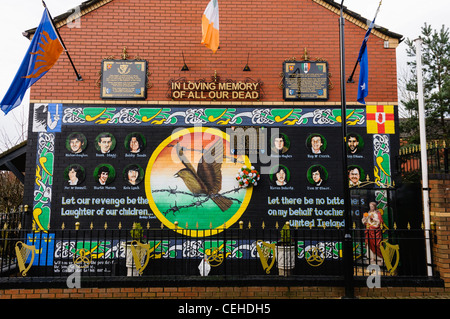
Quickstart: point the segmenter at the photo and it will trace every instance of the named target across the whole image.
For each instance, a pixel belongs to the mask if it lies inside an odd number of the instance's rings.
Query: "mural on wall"
[[[294,228],[344,227],[342,177],[343,173],[340,134],[341,110],[337,108],[306,106],[302,108],[275,108],[255,106],[251,108],[174,106],[170,105],[145,107],[113,105],[34,104],[32,146],[36,150],[34,171],[28,173],[35,176],[32,192],[28,184],[28,195],[33,201],[33,220],[37,230],[47,231],[49,224],[58,229],[62,224],[71,229],[78,222],[85,227],[89,225],[130,228],[136,220],[157,227],[163,226],[179,232],[189,230],[189,236],[206,238],[236,225],[237,221],[270,227],[287,222]],[[348,108],[346,118],[348,127],[347,146],[348,166],[347,171],[352,197],[352,216],[358,226],[369,201],[376,201],[380,211],[389,212],[388,189],[394,187],[392,163],[392,134],[390,106]],[[232,140],[242,127],[258,130],[258,140],[241,153]],[[257,186],[245,188],[240,186],[236,176],[245,167],[253,167],[262,174]],[[308,261],[319,264],[320,256],[317,249],[308,253]],[[61,243],[54,235],[47,237],[53,241],[51,251],[59,252]],[[369,110],[377,124],[376,133],[369,124]],[[385,213],[383,218],[387,224],[389,214]]]

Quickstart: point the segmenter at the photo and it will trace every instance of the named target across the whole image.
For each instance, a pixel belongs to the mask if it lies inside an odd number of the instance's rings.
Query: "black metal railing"
[[[416,178],[420,181],[421,165],[421,149],[420,145],[404,146],[400,150],[398,158],[398,168],[401,173],[403,178],[408,180]],[[434,141],[427,144],[427,160],[428,172],[431,174],[449,174],[449,153],[448,148],[445,142]]]
[[[311,278],[342,277],[344,273],[343,250],[344,229],[335,228],[289,228],[294,254],[292,258],[287,255],[281,256],[285,248],[277,245],[280,239],[280,229],[263,227],[246,227],[209,230],[212,236],[204,237],[191,236],[199,230],[181,229],[174,230],[162,227],[143,229],[140,239],[131,238],[131,229],[64,229],[45,231],[40,231],[21,229],[2,229],[0,239],[0,278],[58,277],[65,278],[76,271],[90,277],[147,277],[170,278],[176,276],[193,277],[214,276],[218,278],[284,276]],[[353,233],[353,261],[354,276],[367,276],[368,265],[378,265],[382,275],[394,278],[417,278],[426,276],[425,239],[426,229],[390,229],[381,233],[354,228]],[[376,250],[370,250],[371,243],[375,244]],[[282,260],[275,260],[276,255]]]

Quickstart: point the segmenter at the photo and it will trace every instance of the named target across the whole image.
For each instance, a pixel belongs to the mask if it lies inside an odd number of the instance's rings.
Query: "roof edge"
[[[69,10],[65,13],[57,16],[53,19],[57,29],[65,25],[69,22],[68,17],[72,21],[89,13],[104,5],[113,1],[114,0],[89,0],[83,2],[78,6]],[[350,10],[345,6],[343,6],[344,18],[366,30],[368,29],[371,20],[368,19],[355,12]],[[393,39],[395,42],[401,43],[404,39],[403,35],[391,31],[376,24],[372,31],[374,34],[386,41]],[[340,14],[341,5],[333,0],[311,0],[314,2],[324,7],[337,14]],[[37,27],[23,32],[23,35],[29,39],[31,39]]]
[[[69,9],[67,12],[52,18],[56,28],[59,28],[78,18],[83,16],[95,10],[100,7],[109,3],[114,0],[90,0],[82,2],[79,6]],[[27,30],[22,33],[25,38],[31,39],[35,32],[37,27]]]
[[[345,6],[343,6],[344,18],[349,21],[357,25],[366,30],[367,30],[372,19],[368,19],[355,12],[350,10]],[[398,43],[402,42],[404,39],[403,35],[393,32],[384,27],[375,24],[375,25],[372,31],[375,35],[387,41],[391,39],[399,41]],[[333,0],[311,0],[337,14],[340,14],[341,5]]]

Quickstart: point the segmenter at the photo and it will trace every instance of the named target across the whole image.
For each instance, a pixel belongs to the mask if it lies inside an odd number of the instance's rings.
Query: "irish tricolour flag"
[[[219,46],[219,13],[218,0],[211,0],[205,10],[202,17],[202,41],[201,43],[205,45],[209,48],[215,53]]]

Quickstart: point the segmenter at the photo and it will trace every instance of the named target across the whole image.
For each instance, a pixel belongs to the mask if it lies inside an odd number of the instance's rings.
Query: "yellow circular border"
[[[181,234],[193,237],[205,237],[217,234],[234,224],[242,215],[246,209],[250,201],[252,195],[253,187],[248,187],[243,201],[239,209],[224,225],[217,227],[213,229],[205,230],[187,229],[175,224],[170,221],[161,213],[156,205],[151,192],[151,174],[152,168],[161,151],[173,141],[184,135],[195,133],[206,133],[218,136],[229,142],[230,138],[228,134],[220,130],[208,127],[195,127],[191,128],[183,129],[176,132],[164,140],[154,151],[147,165],[145,177],[145,192],[151,208],[153,212],[162,223],[167,227]],[[247,167],[251,167],[251,163],[247,155],[245,157],[244,162]]]

